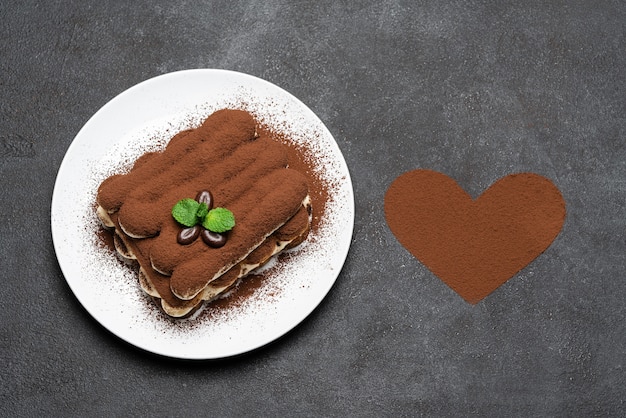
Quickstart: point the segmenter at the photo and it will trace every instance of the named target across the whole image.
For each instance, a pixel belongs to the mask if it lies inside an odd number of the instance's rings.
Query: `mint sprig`
[[[176,221],[186,227],[192,227],[200,223],[205,228],[213,232],[219,233],[223,233],[232,229],[235,225],[235,221],[234,214],[228,209],[219,207],[209,210],[206,203],[200,203],[193,199],[189,198],[185,198],[177,202],[172,209],[172,215]]]
[[[198,221],[198,223],[202,223],[209,211],[207,204],[202,202],[203,203],[200,203],[198,208],[196,212],[196,217]]]
[[[229,210],[225,208],[218,207],[210,210],[202,222],[202,226],[210,231],[218,233],[222,233],[231,230],[235,225],[235,219],[233,213]]]

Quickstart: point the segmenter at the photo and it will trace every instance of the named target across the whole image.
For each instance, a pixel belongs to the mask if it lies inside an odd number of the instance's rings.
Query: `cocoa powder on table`
[[[444,174],[429,170],[414,170],[403,174],[393,181],[386,192],[384,203],[385,216],[389,227],[401,244],[436,275],[468,302],[474,304],[480,301],[522,269],[549,247],[560,231],[565,219],[565,203],[559,189],[548,179],[533,173],[512,174],[501,178],[476,199],[472,199],[454,180]]]

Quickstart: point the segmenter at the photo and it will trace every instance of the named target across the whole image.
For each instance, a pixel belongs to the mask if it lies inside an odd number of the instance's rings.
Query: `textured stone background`
[[[2,265],[0,316],[0,415],[181,415],[185,412],[216,415],[317,416],[343,415],[362,416],[561,416],[622,415],[625,407],[626,315],[626,3],[619,1],[320,1],[300,2],[188,1],[82,2],[4,1],[0,6],[0,261]],[[277,84],[301,99],[324,121],[344,153],[354,181],[356,220],[351,252],[333,290],[314,313],[286,337],[249,355],[224,361],[187,363],[151,356],[120,341],[92,319],[74,298],[57,264],[51,238],[49,210],[56,173],[67,148],[85,121],[112,97],[140,81],[167,72],[191,68],[224,68],[252,74]],[[450,175],[475,197],[500,177],[513,172],[532,171],[552,178],[567,200],[568,216],[562,233],[542,256],[478,305],[469,306],[399,245],[385,224],[382,201],[387,187],[397,175],[415,168],[431,168]]]

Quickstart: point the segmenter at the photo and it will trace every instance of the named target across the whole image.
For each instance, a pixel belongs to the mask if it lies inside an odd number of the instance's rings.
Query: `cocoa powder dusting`
[[[312,203],[311,231],[315,231],[319,225],[329,195],[328,184],[320,180],[315,161],[307,152],[306,148],[289,141],[288,137],[256,123],[250,114],[244,111],[225,109],[214,113],[197,129],[178,132],[163,151],[147,153],[138,158],[130,173],[108,177],[98,189],[97,202],[131,233],[147,238],[134,241],[140,262],[157,266],[159,270],[171,273],[171,277],[161,276],[156,284],[172,303],[176,303],[164,286],[174,289],[174,294],[185,299],[193,298],[225,266],[230,267],[243,258],[251,248],[300,210],[303,198],[308,193]],[[179,199],[195,196],[199,190],[211,190],[215,197],[215,205],[230,208],[233,212],[237,223],[225,246],[219,249],[211,249],[199,242],[186,246],[176,245],[175,238],[180,226],[171,218],[171,208]],[[250,275],[238,284],[234,292],[209,304],[214,311],[239,303],[263,284],[263,275]],[[286,229],[283,233],[288,236],[291,232]]]
[[[180,186],[175,181],[192,175],[189,170],[198,170],[205,167],[199,159],[201,154],[209,159],[208,163],[220,159],[227,152],[238,146],[240,142],[254,138],[255,123],[251,115],[243,111],[230,111],[225,109],[211,114],[202,126],[192,131],[185,131],[176,135],[163,152],[140,159],[140,163],[135,165],[130,173],[123,175],[115,175],[104,181],[98,190],[97,201],[106,211],[117,211],[131,192],[135,192],[135,197],[140,199],[153,191]],[[190,158],[190,163],[196,163],[192,166],[184,167],[179,164],[183,158]]]
[[[316,231],[322,218],[329,196],[328,184],[320,178],[318,171],[318,164],[313,157],[305,147],[292,142],[283,133],[277,132],[266,126],[262,126],[257,129],[260,137],[266,136],[271,138],[284,144],[288,155],[289,167],[305,175],[308,180],[309,190],[309,194],[313,203],[312,208],[312,221],[311,225],[312,231]]]

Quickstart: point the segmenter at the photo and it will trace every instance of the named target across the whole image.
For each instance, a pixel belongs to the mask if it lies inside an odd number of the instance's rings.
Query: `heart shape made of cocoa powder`
[[[387,223],[399,242],[424,265],[469,303],[476,304],[516,274],[547,249],[559,233],[564,223],[566,211],[564,200],[558,188],[549,179],[533,173],[512,174],[499,179],[475,200],[451,178],[444,174],[430,170],[418,169],[402,174],[391,183],[385,195],[384,208]]]

